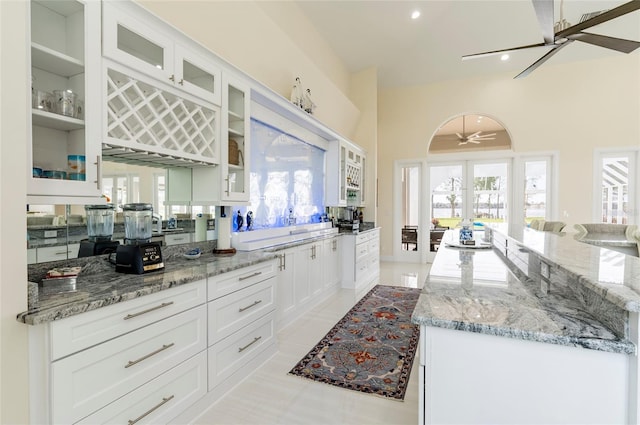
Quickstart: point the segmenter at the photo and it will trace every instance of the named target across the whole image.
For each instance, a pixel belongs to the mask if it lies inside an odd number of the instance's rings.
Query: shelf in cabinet
[[[235,120],[244,120],[244,116],[231,110],[229,110],[228,113],[232,121]]]
[[[237,136],[242,137],[244,136],[244,133],[240,131],[235,130],[231,128],[229,128],[228,131],[229,135]]]
[[[69,77],[80,74],[84,72],[84,63],[77,59],[62,53],[36,43],[32,43],[31,48],[31,52],[32,66],[44,70],[48,71],[60,76]]]
[[[78,119],[36,109],[32,109],[32,124],[43,127],[66,131],[83,129],[85,125],[84,121]]]
[[[231,170],[242,170],[244,169],[244,165],[242,165],[228,164],[228,169]]]

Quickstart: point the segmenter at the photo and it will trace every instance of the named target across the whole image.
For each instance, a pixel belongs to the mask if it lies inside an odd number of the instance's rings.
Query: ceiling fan
[[[483,141],[494,140],[496,133],[482,134],[482,130],[476,132],[472,134],[465,136],[465,117],[463,114],[462,118],[463,122],[463,128],[462,133],[456,132],[458,139],[458,145],[466,145],[467,143],[478,144]]]
[[[540,47],[546,47],[550,49],[547,53],[513,78],[521,78],[527,76],[567,45],[576,40],[625,53],[629,53],[640,47],[640,42],[585,32],[584,30],[619,17],[634,11],[640,9],[640,0],[632,0],[615,8],[605,11],[586,14],[578,24],[571,26],[562,17],[562,1],[561,5],[561,19],[554,25],[554,9],[553,0],[532,0],[533,5],[542,31],[544,42],[536,44],[522,46],[518,47],[463,56],[462,60],[472,59],[511,52],[526,49]]]

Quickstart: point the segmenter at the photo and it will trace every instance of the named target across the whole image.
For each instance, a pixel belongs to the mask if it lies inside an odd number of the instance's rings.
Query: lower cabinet
[[[203,351],[142,386],[138,388],[93,414],[81,420],[78,424],[113,424],[164,423],[169,419],[176,416],[202,397],[207,393],[207,354]]]
[[[269,348],[275,348],[276,265],[277,261],[273,260],[210,278],[208,282],[208,356],[208,391],[214,391],[224,384],[224,388],[230,388],[254,371],[251,367],[244,367],[251,361],[257,358]]]
[[[379,277],[379,258],[380,248],[379,229],[374,229],[355,235],[345,235],[343,241],[343,256],[342,287],[346,288],[355,289],[357,298],[365,294],[376,282]]]
[[[337,290],[341,277],[340,237],[335,237],[305,244],[282,251],[279,256],[277,279],[277,329],[281,329],[290,323],[305,312],[322,301],[329,295]]]

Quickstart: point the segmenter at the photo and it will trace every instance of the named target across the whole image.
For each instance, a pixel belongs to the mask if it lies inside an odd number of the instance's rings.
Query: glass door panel
[[[507,221],[508,213],[507,204],[508,182],[508,169],[506,161],[499,163],[475,163],[470,170],[473,180],[473,211],[469,215],[475,221],[499,223],[503,223]]]
[[[165,52],[163,47],[132,31],[119,23],[117,26],[117,48],[122,51],[127,53],[159,69],[165,69]]]
[[[401,174],[401,188],[402,218],[401,222],[402,246],[402,251],[418,251],[419,245],[418,240],[420,217],[420,167],[416,166],[402,167]]]
[[[447,227],[452,228],[456,226],[462,217],[464,204],[463,187],[463,174],[464,170],[462,164],[457,164],[453,165],[443,165],[431,166],[430,171],[431,224],[431,228],[439,227]]]
[[[524,177],[524,220],[528,226],[532,220],[545,220],[548,214],[548,192],[547,187],[548,181],[547,177],[549,169],[547,160],[527,160],[524,165],[525,176]]]

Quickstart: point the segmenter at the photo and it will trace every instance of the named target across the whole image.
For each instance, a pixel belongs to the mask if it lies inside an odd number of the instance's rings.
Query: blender
[[[100,205],[85,205],[88,239],[80,242],[78,257],[86,257],[114,252],[120,242],[111,240],[113,235],[115,206],[112,204],[104,204]]]
[[[145,203],[131,203],[123,205],[123,211],[125,235],[124,244],[117,247],[116,252],[116,272],[134,273],[139,274],[162,269],[164,268],[160,244],[156,242],[151,242],[153,209],[151,204]]]

